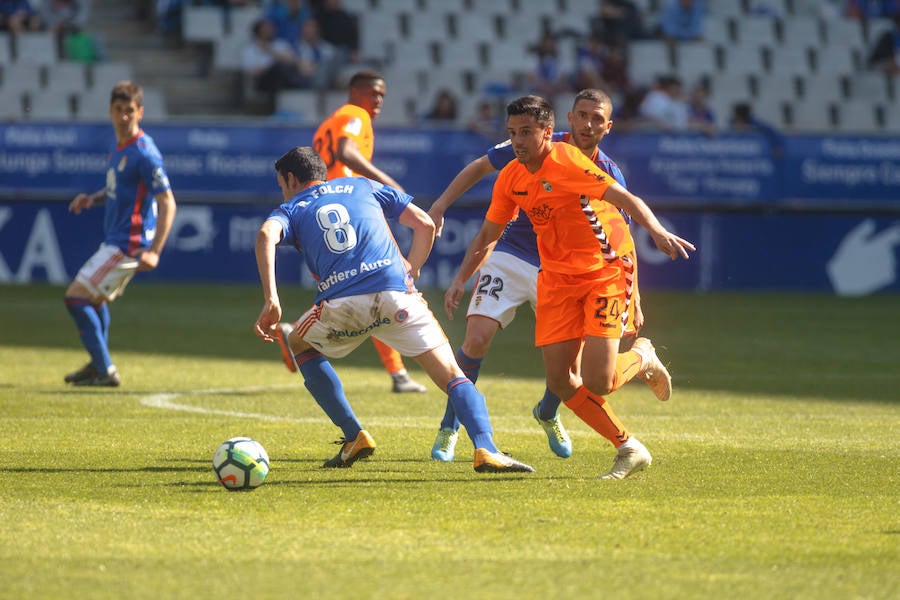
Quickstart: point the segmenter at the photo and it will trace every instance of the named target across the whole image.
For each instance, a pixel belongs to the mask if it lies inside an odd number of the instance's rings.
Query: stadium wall
[[[652,134],[617,134],[604,139],[604,149],[620,163],[631,189],[649,201],[667,225],[697,244],[700,250],[690,261],[673,263],[654,249],[646,233],[636,226],[642,282],[645,289],[830,291],[846,295],[900,291],[896,268],[900,229],[900,139],[802,135],[775,140],[761,136],[683,136]],[[310,142],[311,129],[286,127],[199,127],[156,125],[148,129],[163,152],[179,206],[176,224],[159,269],[141,277],[155,280],[253,282],[257,277],[252,251],[256,229],[280,197],[271,165],[286,148]],[[109,125],[0,125],[0,283],[67,282],[100,242],[101,211],[91,211],[78,217],[67,213],[66,203],[77,191],[94,191],[102,185],[110,134]],[[466,163],[485,152],[487,144],[477,135],[454,131],[419,132],[380,130],[375,159],[426,207]],[[448,216],[444,235],[437,243],[420,281],[420,287],[446,287],[480,223],[492,181],[481,181]],[[294,252],[284,252],[278,274],[286,282],[313,284]],[[397,231],[401,244],[406,243],[404,231]]]

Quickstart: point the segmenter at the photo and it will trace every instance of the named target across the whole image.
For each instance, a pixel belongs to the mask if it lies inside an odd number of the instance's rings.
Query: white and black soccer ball
[[[270,470],[269,458],[263,446],[253,439],[246,437],[234,437],[221,444],[216,451],[213,458],[213,465],[214,471],[220,483],[227,489],[231,491],[242,490],[252,490],[263,484]]]

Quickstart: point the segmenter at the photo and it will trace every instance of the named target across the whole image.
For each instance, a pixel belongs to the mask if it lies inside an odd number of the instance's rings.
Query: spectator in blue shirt
[[[671,42],[693,41],[703,39],[703,25],[705,13],[704,6],[700,0],[670,0],[666,5],[661,13],[659,25],[662,37]]]
[[[0,0],[0,31],[8,31],[14,34],[26,31],[36,31],[42,29],[42,24],[38,13],[28,0]]]
[[[277,38],[282,39],[292,44],[301,37],[303,23],[312,16],[312,12],[303,0],[272,0],[265,17],[274,23]]]

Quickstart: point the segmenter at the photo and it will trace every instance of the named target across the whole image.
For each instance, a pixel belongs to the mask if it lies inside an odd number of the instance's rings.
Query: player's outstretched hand
[[[282,315],[282,311],[280,305],[277,301],[268,300],[264,305],[254,327],[255,334],[265,342],[270,343],[276,341],[277,327],[280,321]]]
[[[77,215],[83,210],[91,208],[92,204],[91,196],[84,193],[79,193],[70,203],[68,207],[69,211]]]
[[[439,207],[433,206],[428,210],[428,214],[434,223],[435,227],[435,237],[437,238],[441,237],[442,230],[444,222],[444,211]]]
[[[696,247],[690,242],[665,230],[663,233],[657,236],[652,236],[656,245],[659,250],[668,256],[674,261],[680,256],[685,259],[689,259],[688,250],[696,252]]]
[[[159,254],[156,252],[148,249],[140,253],[138,257],[138,271],[149,271],[154,269],[158,266],[159,260]]]
[[[459,283],[454,279],[445,294],[444,303],[445,312],[450,320],[453,320],[453,313],[458,308],[464,293],[464,283]]]

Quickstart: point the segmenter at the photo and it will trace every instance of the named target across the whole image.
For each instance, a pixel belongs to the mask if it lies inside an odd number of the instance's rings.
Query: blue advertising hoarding
[[[657,212],[665,226],[697,244],[698,250],[688,261],[673,261],[656,250],[645,230],[633,225],[639,260],[639,278],[642,289],[674,289],[700,291],[739,290],[831,291],[845,296],[900,291],[896,260],[900,243],[900,217],[844,214],[674,212],[664,210]],[[277,201],[271,205],[197,204],[180,206],[158,270],[140,275],[141,280],[235,282],[252,283],[258,280],[253,248],[257,230]],[[38,282],[67,283],[101,242],[102,209],[91,210],[78,216],[69,213],[65,203],[0,203],[0,284]],[[417,284],[422,288],[446,288],[455,273],[469,243],[481,225],[484,208],[455,207],[448,212],[442,237],[438,240]],[[279,253],[278,278],[283,282],[313,287],[314,283],[295,250],[286,247]],[[409,241],[408,230],[399,226],[396,231],[398,242],[405,248]]]
[[[900,139],[823,136],[784,136],[776,153],[771,138],[756,134],[712,136],[614,132],[603,141],[605,151],[619,163],[632,190],[655,206],[722,208],[820,206],[848,209],[900,211]],[[291,146],[311,144],[313,129],[280,124],[261,126],[195,126],[157,124],[147,127],[163,154],[177,199],[206,202],[266,203],[277,194],[272,163]],[[109,124],[0,124],[0,200],[61,198],[82,191],[94,191],[102,185],[106,154],[114,138]],[[374,161],[423,203],[435,199],[468,162],[484,153],[491,144],[479,135],[461,131],[378,129]],[[489,199],[492,179],[487,178],[470,190],[463,202]]]

